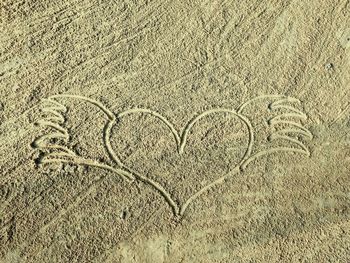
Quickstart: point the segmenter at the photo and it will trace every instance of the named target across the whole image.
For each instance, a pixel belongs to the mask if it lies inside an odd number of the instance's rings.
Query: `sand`
[[[239,263],[278,262],[335,263],[350,262],[350,1],[252,0],[235,1],[197,0],[89,1],[85,0],[29,1],[1,0],[0,5],[0,262],[10,263],[23,262],[155,262],[228,262]]]

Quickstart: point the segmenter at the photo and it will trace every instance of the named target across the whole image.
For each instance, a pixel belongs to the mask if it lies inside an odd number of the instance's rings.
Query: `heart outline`
[[[106,124],[105,132],[110,136],[106,136],[105,141],[109,153],[119,166],[134,175],[137,179],[154,187],[167,201],[172,208],[175,215],[181,217],[192,202],[202,194],[216,185],[221,183],[227,178],[239,172],[243,163],[248,159],[251,153],[254,140],[253,128],[248,118],[234,110],[223,108],[218,108],[205,111],[197,115],[186,124],[180,133],[173,126],[165,117],[158,113],[158,112],[143,108],[132,108],[134,109],[127,110],[117,114],[115,119]],[[134,171],[129,167],[123,163],[111,146],[110,140],[111,130],[122,117],[133,113],[144,113],[152,115],[162,121],[171,131],[175,140],[177,147],[177,151],[179,155],[183,154],[186,145],[188,134],[197,121],[211,114],[222,113],[229,113],[239,118],[245,125],[247,127],[249,136],[247,148],[240,162],[227,174],[218,178],[205,186],[192,195],[182,204],[177,204],[165,188],[160,183]]]
[[[36,163],[39,165],[47,163],[68,163],[92,166],[113,172],[127,181],[132,182],[136,179],[157,188],[162,188],[162,186],[146,177],[131,173],[118,158],[110,144],[111,130],[116,123],[118,114],[112,112],[100,102],[83,96],[70,94],[52,95],[46,99],[41,100],[47,105],[41,109],[47,116],[34,123],[51,130],[48,134],[44,134],[35,138],[31,145],[33,148],[41,150],[43,154],[36,159]],[[235,110],[219,108],[203,112],[187,123],[192,127],[198,119],[216,111],[227,112],[239,115],[244,119],[249,131],[250,139],[246,153],[239,164],[230,172],[204,187],[192,196],[181,206],[175,203],[170,196],[162,195],[172,207],[175,215],[182,216],[189,204],[204,192],[216,185],[221,183],[227,178],[245,169],[249,163],[262,156],[280,151],[298,153],[311,156],[309,149],[304,144],[304,142],[292,137],[287,133],[298,133],[302,136],[312,140],[314,135],[301,124],[296,121],[296,119],[307,120],[307,115],[287,103],[301,103],[299,99],[283,95],[262,95],[251,99],[243,103]],[[108,163],[96,161],[79,156],[65,145],[50,142],[51,139],[57,139],[67,143],[70,137],[66,128],[64,127],[65,119],[64,115],[67,111],[67,107],[56,100],[66,98],[82,100],[89,103],[98,108],[108,117],[108,122],[104,125],[103,140],[105,148],[109,156],[119,167],[109,165]],[[265,109],[271,113],[278,109],[285,110],[290,113],[284,114],[278,113],[278,115],[267,120],[266,124],[271,127],[275,125],[284,124],[289,126],[275,131],[267,137],[267,141],[283,140],[298,146],[297,148],[289,146],[280,147],[280,146],[258,151],[252,154],[252,149],[255,142],[255,132],[257,132],[253,127],[249,119],[242,113],[248,105],[252,105],[261,101],[268,101]],[[154,114],[166,121],[177,136],[175,136],[180,143],[178,149],[183,150],[185,145],[187,133],[184,129],[180,135],[166,119],[157,112],[146,109],[142,109],[146,112]],[[282,118],[287,116],[292,118],[293,120]],[[133,111],[141,109],[133,109],[123,112]],[[162,193],[168,193],[165,191],[160,191]],[[181,139],[185,142],[181,143]]]

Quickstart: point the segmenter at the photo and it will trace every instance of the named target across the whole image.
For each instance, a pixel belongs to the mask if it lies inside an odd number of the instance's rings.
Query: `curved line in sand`
[[[294,113],[288,113],[270,119],[269,125],[284,124],[290,124],[300,129],[302,134],[309,137],[313,135],[309,131],[299,124],[289,121],[284,121],[279,118],[286,117],[293,117],[306,118],[305,114],[291,106],[285,105],[280,105],[286,102],[300,102],[299,100],[282,95],[265,95],[254,98],[242,104],[237,111],[220,108],[206,111],[198,115],[188,122],[180,134],[168,120],[160,114],[154,111],[147,109],[133,109],[125,111],[115,115],[100,102],[82,96],[74,95],[56,95],[50,97],[47,101],[52,102],[52,98],[72,98],[86,101],[100,108],[108,117],[109,121],[105,126],[103,134],[103,140],[107,151],[112,159],[122,169],[117,169],[107,165],[98,163],[94,161],[73,158],[73,160],[59,159],[53,158],[42,161],[44,162],[69,162],[93,166],[105,169],[114,172],[128,180],[132,180],[135,178],[145,183],[150,185],[159,192],[173,209],[174,214],[182,216],[185,212],[188,206],[199,196],[216,185],[223,183],[225,179],[238,173],[247,166],[250,162],[259,157],[267,154],[279,151],[299,152],[305,154],[310,154],[306,147],[299,141],[284,134],[291,132],[298,132],[297,130],[289,129],[277,132],[270,139],[283,139],[288,140],[299,145],[302,149],[283,147],[263,151],[251,156],[254,140],[253,128],[249,119],[239,113],[248,105],[256,100],[270,98],[281,99],[267,105],[270,110],[281,108],[292,111]],[[188,134],[197,121],[210,114],[218,113],[223,112],[232,114],[240,118],[246,125],[248,129],[249,139],[247,149],[241,161],[231,172],[224,176],[207,185],[187,199],[183,205],[179,205],[172,199],[170,194],[160,184],[153,180],[130,170],[119,158],[113,149],[110,142],[112,127],[117,124],[117,120],[128,114],[139,113],[144,113],[152,115],[159,119],[171,130],[177,145],[179,154],[183,153],[187,140]],[[62,110],[66,111],[66,107],[54,100],[55,107],[48,108],[44,111],[54,114],[55,121],[62,122],[65,118],[56,110]],[[66,135],[63,129],[56,129],[57,124],[47,122],[46,124],[51,127]],[[72,157],[73,157],[69,149],[64,148],[60,150],[67,151],[60,156]],[[51,146],[49,147],[58,149],[62,146]],[[60,157],[59,155],[51,155]]]
[[[41,163],[66,163],[82,165],[86,165],[104,169],[115,173],[119,175],[124,179],[125,179],[130,182],[134,181],[134,176],[122,169],[117,169],[110,166],[93,161],[79,158],[70,160],[57,158],[52,157],[54,158],[46,158],[41,161]],[[61,154],[56,154],[57,157],[70,157],[72,156]]]
[[[250,122],[247,118],[233,110],[227,109],[219,108],[206,111],[198,115],[186,124],[180,136],[172,124],[164,117],[158,113],[154,111],[147,109],[133,109],[125,111],[121,113],[117,114],[117,118],[121,118],[126,115],[134,113],[143,113],[150,114],[156,117],[162,121],[172,132],[177,144],[179,154],[183,153],[185,145],[187,141],[188,134],[197,121],[206,116],[210,114],[220,113],[220,112],[232,114],[240,118],[245,124],[248,130],[249,137],[247,149],[239,164],[228,174],[219,178],[213,182],[204,187],[200,190],[188,198],[183,205],[180,206],[172,199],[170,194],[158,183],[149,178],[139,175],[135,176],[140,178],[144,182],[152,185],[158,191],[162,194],[173,209],[175,214],[182,216],[189,205],[197,198],[202,194],[211,188],[225,181],[225,179],[237,173],[240,169],[241,164],[249,157],[251,153],[254,140],[253,130]],[[124,164],[123,167],[127,167]]]
[[[256,159],[265,155],[267,155],[273,153],[282,151],[287,152],[292,152],[304,154],[308,156],[310,156],[310,152],[308,150],[306,151],[301,149],[285,147],[281,147],[277,148],[274,148],[267,150],[259,152],[255,154],[249,158],[242,164],[241,169],[245,169],[247,166],[249,164]]]
[[[133,109],[122,112],[118,114],[117,113],[117,118],[122,118],[123,116],[135,113],[144,113],[152,115],[161,120],[171,131],[173,135],[178,146],[180,145],[181,141],[180,137],[178,133],[172,124],[164,117],[160,114],[154,111],[148,109],[140,108],[135,108],[137,109]]]
[[[97,101],[83,96],[66,94],[62,94],[58,95],[53,95],[48,98],[70,98],[83,100],[88,102],[96,106],[102,110],[108,117],[111,120],[115,119],[114,114],[106,107],[101,103]]]

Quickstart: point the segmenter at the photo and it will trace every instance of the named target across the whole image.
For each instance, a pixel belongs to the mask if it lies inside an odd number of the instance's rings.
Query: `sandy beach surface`
[[[125,262],[158,263],[346,263],[350,262],[350,0],[303,1],[299,0],[139,0],[39,0],[0,0],[0,263],[74,263]]]

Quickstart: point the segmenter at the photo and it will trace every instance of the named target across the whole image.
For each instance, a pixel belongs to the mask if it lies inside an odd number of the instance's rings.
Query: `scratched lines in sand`
[[[114,113],[101,103],[97,101],[83,96],[63,94],[52,96],[42,101],[42,111],[45,117],[38,121],[37,124],[51,131],[47,134],[38,136],[31,145],[45,154],[39,160],[39,164],[52,163],[68,163],[92,166],[110,171],[131,182],[140,181],[150,186],[162,195],[171,207],[175,216],[183,216],[189,205],[202,194],[217,185],[221,184],[229,177],[243,172],[246,167],[258,157],[277,152],[294,152],[310,156],[310,152],[301,138],[312,139],[314,135],[300,122],[307,120],[307,115],[293,105],[301,103],[298,99],[282,95],[265,95],[254,98],[242,104],[236,109],[219,108],[208,110],[194,116],[185,126],[181,132],[177,131],[172,123],[159,113],[149,109],[136,108]],[[110,141],[112,128],[126,115],[137,114],[146,114],[151,115],[167,126],[173,136],[177,146],[177,153],[180,155],[184,153],[188,136],[193,126],[201,119],[209,115],[214,115],[218,113],[226,113],[237,117],[247,129],[249,139],[244,155],[235,168],[229,173],[211,182],[195,193],[181,204],[176,202],[167,189],[155,180],[133,171],[131,167],[126,166],[113,149]],[[114,165],[112,166],[108,164],[84,158],[79,156],[65,145],[70,139],[69,133],[65,127],[65,116],[69,99],[84,101],[101,110],[107,118],[107,122],[103,129],[103,138],[104,148]],[[274,130],[271,134],[266,134],[266,142],[283,141],[289,143],[294,146],[276,146],[256,152],[253,150],[259,147],[259,143],[255,140],[256,134],[263,133],[262,129],[252,122],[256,115],[243,112],[252,107],[262,105],[263,109],[267,111],[269,116],[262,121]],[[61,144],[56,143],[51,140],[59,140]],[[67,103],[58,102],[61,100]]]

